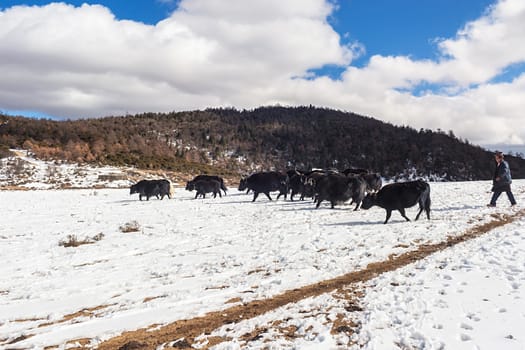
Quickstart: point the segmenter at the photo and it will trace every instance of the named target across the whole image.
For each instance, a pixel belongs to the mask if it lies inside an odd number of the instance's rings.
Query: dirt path
[[[369,264],[365,269],[349,273],[338,277],[284,292],[269,299],[257,300],[248,303],[209,313],[201,317],[185,320],[180,320],[153,330],[143,329],[126,332],[101,344],[98,349],[107,350],[155,349],[159,345],[179,339],[185,339],[177,344],[177,348],[190,348],[196,337],[202,334],[207,334],[224,325],[233,323],[239,320],[245,320],[261,315],[290,303],[296,303],[305,298],[318,296],[325,293],[330,293],[344,288],[355,283],[368,281],[380,274],[395,270],[422,259],[434,253],[468,240],[473,239],[525,216],[525,208],[512,214],[492,214],[492,220],[484,224],[475,225],[463,233],[436,244],[422,245],[418,249],[395,256],[391,256],[388,260]],[[211,345],[219,343],[224,340],[216,339]]]

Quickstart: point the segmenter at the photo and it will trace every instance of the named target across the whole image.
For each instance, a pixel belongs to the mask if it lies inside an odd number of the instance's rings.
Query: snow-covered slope
[[[85,188],[118,188],[129,187],[132,181],[145,175],[136,169],[105,166],[96,167],[92,165],[71,163],[67,163],[59,161],[44,161],[36,159],[31,156],[30,152],[23,150],[10,150],[16,155],[12,157],[0,159],[0,188],[35,189]]]
[[[217,349],[237,349],[241,348],[354,349],[525,349],[525,223],[521,207],[525,200],[525,181],[517,179],[512,186],[519,205],[511,209],[505,196],[500,197],[498,208],[488,208],[490,182],[431,183],[432,219],[406,222],[395,212],[388,225],[383,225],[385,211],[378,208],[353,212],[348,205],[331,210],[327,202],[316,210],[311,202],[268,201],[265,197],[251,203],[252,196],[231,189],[228,196],[193,200],[193,194],[178,188],[173,199],[140,201],[126,189],[95,189],[28,191],[0,191],[1,220],[0,231],[0,348],[40,348],[56,345],[61,348],[82,344],[96,346],[123,331],[152,326],[151,335],[162,325],[259,300],[265,300],[283,292],[366,268],[369,263],[383,261],[426,244],[439,242],[503,215],[513,215],[515,221],[489,231],[483,236],[441,251],[417,262],[350,287],[359,307],[349,307],[347,298],[338,296],[341,291],[306,298],[256,317],[229,323],[198,339],[200,345],[219,337]],[[89,243],[73,247],[65,247],[74,240]],[[413,218],[416,211],[408,209],[408,216]]]

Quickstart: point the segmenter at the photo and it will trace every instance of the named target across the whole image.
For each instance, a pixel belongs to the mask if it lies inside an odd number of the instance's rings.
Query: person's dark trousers
[[[496,202],[500,195],[504,192],[506,192],[508,198],[511,204],[511,205],[515,205],[516,201],[511,191],[510,186],[505,186],[499,189],[495,189],[493,195],[489,204],[495,206]]]

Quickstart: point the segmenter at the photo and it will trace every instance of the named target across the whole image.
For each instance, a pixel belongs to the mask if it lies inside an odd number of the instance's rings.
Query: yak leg
[[[264,192],[264,193],[268,198],[271,202],[272,200],[272,199],[269,192]]]
[[[402,216],[403,217],[407,220],[405,221],[410,221],[410,219],[406,216],[405,209],[403,208],[399,208],[398,210]]]
[[[199,192],[197,191],[194,199],[198,199],[197,198],[199,194]]]
[[[392,213],[393,212],[389,209],[385,210],[387,211],[386,216],[386,221],[385,219],[384,224],[386,224],[390,218]]]
[[[259,192],[254,191],[254,194],[252,202],[254,202],[257,198],[259,194]]]
[[[423,206],[420,205],[420,208],[417,215],[416,215],[415,220],[416,222],[419,218],[419,217],[423,210],[424,209]]]

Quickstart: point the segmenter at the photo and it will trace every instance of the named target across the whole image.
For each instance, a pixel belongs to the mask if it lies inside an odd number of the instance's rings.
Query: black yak
[[[368,194],[364,199],[360,208],[368,209],[375,205],[384,208],[386,211],[386,219],[384,223],[386,224],[391,216],[392,210],[398,210],[403,217],[408,221],[410,220],[405,213],[405,209],[414,206],[417,202],[420,208],[415,220],[419,220],[418,219],[424,209],[429,220],[430,218],[430,207],[431,203],[430,194],[430,187],[428,183],[421,180],[415,181],[387,184],[376,193]]]

